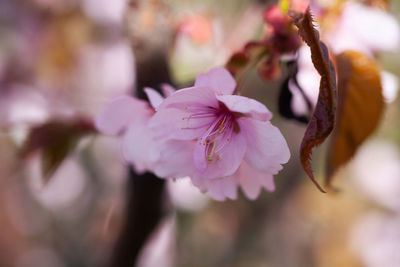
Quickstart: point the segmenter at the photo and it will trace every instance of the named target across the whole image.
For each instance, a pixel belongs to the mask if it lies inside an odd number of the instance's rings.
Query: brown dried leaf
[[[380,120],[384,106],[379,68],[376,66],[375,62],[363,54],[353,51],[345,51],[336,57],[338,76],[338,102],[337,119],[332,139],[328,151],[327,167],[325,185],[331,186],[332,179],[336,170],[348,162],[356,152],[358,148],[371,134],[376,128]]]
[[[329,136],[333,129],[335,121],[336,99],[336,77],[334,67],[329,58],[329,53],[325,44],[320,41],[318,31],[314,29],[312,17],[310,13],[310,9],[307,9],[306,13],[298,13],[292,14],[294,24],[298,27],[300,35],[305,42],[310,47],[313,65],[321,76],[318,100],[316,106],[309,122],[304,136],[302,141],[300,153],[301,162],[304,169],[314,184],[323,192],[325,192],[315,179],[312,172],[310,159],[313,148],[321,144]]]
[[[79,140],[84,136],[95,132],[95,129],[91,121],[81,118],[70,120],[57,120],[51,121],[39,126],[32,128],[30,133],[22,149],[22,157],[25,158],[38,151],[41,151],[42,155],[42,172],[45,182],[48,182],[52,175],[60,165],[62,162],[75,147]]]

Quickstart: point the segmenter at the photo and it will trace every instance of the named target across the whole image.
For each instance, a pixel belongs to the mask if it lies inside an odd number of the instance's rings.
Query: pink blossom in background
[[[400,227],[400,218],[398,214],[387,214],[383,212],[369,212],[361,216],[351,229],[349,242],[352,249],[359,257],[363,266],[368,267],[375,267],[379,266],[392,267],[398,267],[400,262]]]
[[[73,7],[77,6],[79,4],[80,0],[32,0],[35,4],[43,8],[46,8],[51,10],[62,11],[67,9]]]
[[[121,143],[123,157],[127,162],[132,163],[138,173],[142,173],[149,169],[152,161],[153,163],[157,158],[156,152],[154,152],[151,145],[152,141],[151,135],[148,132],[147,124],[149,120],[154,113],[154,109],[146,102],[129,96],[121,96],[110,101],[103,109],[95,121],[97,129],[104,134],[121,136]]]
[[[296,12],[303,13],[304,13],[310,4],[314,4],[309,2],[311,1],[309,0],[290,0],[290,9]]]
[[[389,72],[385,71],[381,71],[381,79],[383,91],[383,94],[385,102],[390,103],[394,101],[397,97],[398,92],[399,88],[399,78],[395,75]]]
[[[15,84],[3,89],[0,95],[0,127],[12,127],[18,125],[33,125],[45,122],[49,117],[49,106],[44,96],[34,88],[25,85]]]
[[[212,41],[213,37],[213,28],[212,21],[204,15],[200,14],[194,14],[192,15],[187,15],[180,25],[179,30],[180,33],[189,35],[192,40],[198,43],[203,44]]]
[[[122,22],[122,20],[128,1],[126,0],[115,0],[111,1],[105,0],[81,0],[83,9],[90,17],[97,21],[105,23],[114,23],[118,24]]]
[[[348,2],[344,6],[340,17],[338,21],[338,26],[331,31],[326,33],[326,37],[334,53],[339,53],[349,49],[359,51],[371,56],[377,51],[395,51],[398,49],[400,40],[400,29],[397,21],[393,16],[384,11],[361,4],[352,2]]]
[[[396,212],[400,212],[400,152],[394,143],[381,140],[371,140],[361,147],[357,155],[350,164],[350,172],[351,180],[354,184],[358,192],[367,199],[382,207]],[[364,167],[368,165],[368,169]]]
[[[207,69],[213,66],[224,64],[226,60],[226,56],[222,56],[225,47],[223,45],[225,38],[223,25],[219,19],[199,11],[193,10],[193,12],[188,13],[178,20],[177,30],[171,55],[171,68],[177,81],[184,83],[192,81],[198,73]],[[186,66],[183,68],[179,67],[181,66]]]
[[[135,89],[135,58],[128,43],[124,41],[118,40],[109,44],[104,44],[88,45],[79,50],[78,62],[75,73],[76,81],[74,85],[80,93],[72,94],[68,95],[71,103],[75,108],[86,113],[93,114],[97,114],[106,100],[125,94],[127,94]]]
[[[201,192],[196,186],[194,186],[190,178],[191,177],[186,177],[178,179],[169,179],[167,183],[168,195],[171,202],[177,210],[188,212],[197,212],[205,208],[209,201],[209,197]]]
[[[126,162],[132,164],[138,173],[142,173],[146,171],[152,171],[158,176],[164,178],[186,177],[185,173],[189,172],[184,166],[191,167],[185,163],[187,159],[175,154],[175,149],[181,149],[190,144],[178,144],[173,140],[159,144],[155,142],[153,133],[149,126],[149,121],[155,113],[157,108],[164,99],[160,94],[153,89],[149,88],[144,88],[150,103],[130,96],[121,96],[114,99],[109,102],[98,115],[95,122],[97,129],[104,134],[111,135],[120,136],[122,155]],[[163,94],[166,96],[170,95],[174,89],[170,86],[166,85],[162,85]]]
[[[171,140],[175,140],[174,155],[185,159],[178,168],[184,168],[191,172],[185,174],[191,177],[194,184],[201,189],[209,191],[211,196],[217,200],[223,200],[227,197],[235,200],[237,185],[241,185],[248,197],[254,199],[262,186],[273,189],[272,175],[276,174],[289,159],[290,153],[285,140],[280,131],[269,122],[272,117],[271,112],[262,104],[254,100],[242,96],[232,95],[236,87],[235,80],[225,68],[216,68],[207,73],[198,75],[194,87],[179,90],[163,101],[150,123],[158,142],[162,143]],[[172,167],[170,171],[176,171]]]
[[[169,216],[160,222],[157,227],[151,235],[139,254],[139,258],[136,266],[141,267],[157,267],[161,266],[166,267],[170,267],[174,266],[175,259],[176,255],[176,244],[177,220],[175,216]]]
[[[69,107],[62,99],[57,98],[40,90],[40,88],[31,85],[15,83],[2,87],[0,91],[0,129],[4,130],[5,133],[9,134],[15,144],[19,146],[23,144],[29,132],[30,128],[44,123],[53,118],[67,118],[74,115],[74,110]]]
[[[297,61],[298,67],[298,71],[296,77],[298,84],[301,88],[308,99],[311,103],[313,107],[315,106],[318,98],[320,78],[321,78],[319,74],[316,70],[312,63],[311,58],[311,52],[308,46],[303,45],[299,48],[298,53],[298,57]],[[302,95],[297,87],[293,81],[289,81],[289,89],[293,95],[291,106],[295,114],[300,115],[305,115],[309,112],[307,104],[304,100]]]
[[[27,176],[29,188],[34,198],[43,206],[55,213],[65,213],[65,215],[73,215],[82,211],[86,196],[84,194],[85,188],[88,184],[88,177],[84,169],[77,156],[72,156],[65,161],[55,173],[51,180],[45,185],[42,176],[40,162],[40,157],[35,157],[30,160],[27,168],[29,175]],[[81,209],[77,209],[76,204],[79,200]]]

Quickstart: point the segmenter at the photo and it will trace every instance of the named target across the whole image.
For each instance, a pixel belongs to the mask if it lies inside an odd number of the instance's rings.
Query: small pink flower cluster
[[[126,161],[133,164],[137,172],[151,171],[160,177],[173,178],[190,177],[194,185],[203,191],[207,191],[215,200],[236,199],[239,185],[249,199],[255,199],[259,194],[262,187],[272,192],[274,188],[273,175],[278,173],[289,159],[290,153],[286,142],[280,131],[269,122],[273,114],[261,103],[249,98],[233,94],[237,83],[225,68],[215,68],[207,73],[198,75],[194,86],[176,91],[169,87],[163,86],[164,99],[158,92],[149,88],[145,89],[150,103],[127,96],[120,97],[110,102],[99,115],[96,122],[98,129],[103,133],[122,136],[122,152]]]

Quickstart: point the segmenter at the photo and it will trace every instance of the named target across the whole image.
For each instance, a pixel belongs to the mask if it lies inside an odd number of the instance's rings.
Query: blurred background
[[[145,1],[111,0],[0,0],[0,267],[63,267],[108,266],[125,219],[126,187],[129,178],[128,169],[121,158],[119,142],[114,138],[91,133],[80,138],[75,148],[47,180],[43,178],[41,167],[42,153],[32,153],[27,157],[21,157],[21,150],[30,130],[49,121],[76,118],[93,118],[106,102],[116,96],[142,91],[136,84],[143,73],[158,80],[164,63],[168,68],[169,79],[179,88],[192,83],[197,74],[225,64],[231,55],[249,41],[260,39],[266,31],[262,16],[263,10],[277,1],[223,0],[149,0]],[[400,267],[400,134],[398,130],[400,118],[400,104],[397,98],[397,80],[400,74],[400,50],[398,44],[373,52],[381,68],[390,72],[387,104],[378,129],[362,146],[349,164],[340,170],[335,179],[336,193],[322,194],[309,181],[299,163],[298,150],[307,125],[282,118],[277,111],[279,90],[286,76],[284,68],[281,78],[269,82],[263,81],[254,70],[246,75],[246,94],[264,103],[274,113],[273,124],[277,125],[287,140],[292,154],[291,160],[275,178],[277,191],[273,193],[263,191],[256,201],[248,201],[241,193],[238,201],[216,202],[201,193],[186,180],[168,181],[163,192],[165,213],[140,253],[136,266],[147,267],[191,266],[196,267],[223,266],[245,267],[342,266]],[[331,38],[323,32],[341,23],[341,7],[347,2],[318,0],[313,3],[323,39]],[[398,23],[400,18],[400,1],[357,1],[364,5],[378,10]],[[313,153],[313,167],[318,180],[323,180],[326,144]],[[387,36],[398,36],[400,32],[388,32]],[[382,30],[377,24],[370,32]]]

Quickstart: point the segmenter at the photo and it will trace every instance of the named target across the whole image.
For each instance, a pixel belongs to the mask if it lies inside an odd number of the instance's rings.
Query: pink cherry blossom
[[[188,144],[180,147],[174,147],[174,157],[178,156],[186,159],[184,163],[187,170],[193,169],[191,173],[186,173],[199,188],[210,191],[211,196],[215,199],[222,200],[228,197],[232,199],[236,198],[236,188],[240,184],[249,198],[255,198],[262,186],[273,189],[272,175],[277,173],[289,159],[290,153],[285,140],[280,131],[269,122],[273,114],[261,103],[246,97],[236,95],[232,95],[236,87],[235,80],[225,68],[215,68],[209,72],[198,76],[193,87],[180,90],[176,92],[162,102],[150,123],[156,138],[160,144],[169,140],[175,140],[177,144]]]

